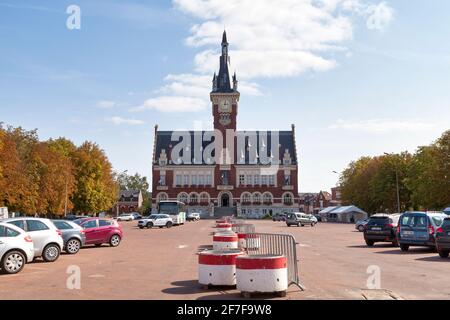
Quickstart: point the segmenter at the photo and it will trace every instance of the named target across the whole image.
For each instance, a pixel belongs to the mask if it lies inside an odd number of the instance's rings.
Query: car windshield
[[[417,227],[426,227],[428,223],[427,222],[427,216],[425,215],[404,215],[401,220],[401,224],[402,226]]]
[[[156,219],[157,217],[157,215],[151,215],[147,218],[150,219]]]
[[[442,228],[443,227],[450,227],[450,219],[447,219],[447,218],[443,220]]]
[[[371,225],[383,225],[388,223],[389,222],[389,218],[387,217],[373,217],[369,219],[368,224]]]

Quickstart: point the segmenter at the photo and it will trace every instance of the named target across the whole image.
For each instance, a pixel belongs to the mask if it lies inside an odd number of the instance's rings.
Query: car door
[[[33,241],[35,253],[35,256],[40,256],[44,248],[49,242],[49,234],[50,228],[46,224],[41,221],[33,219],[29,219],[25,221],[26,223],[26,230],[30,236]]]
[[[0,225],[0,260],[2,256],[3,258],[3,254],[8,250],[7,241],[8,240],[6,236],[6,229],[5,227]]]
[[[154,223],[155,226],[162,226],[164,222],[164,220],[163,216],[157,216]]]
[[[86,244],[92,244],[97,243],[98,239],[98,234],[97,230],[98,228],[98,224],[97,219],[93,219],[91,220],[86,221],[80,225],[84,228],[85,232],[86,240]]]
[[[99,219],[98,234],[98,241],[104,242],[108,242],[109,240],[113,225],[112,221],[105,219]]]

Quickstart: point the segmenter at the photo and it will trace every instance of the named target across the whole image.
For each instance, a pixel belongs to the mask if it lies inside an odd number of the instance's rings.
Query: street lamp
[[[398,172],[397,165],[395,165],[395,170],[396,182],[396,186],[397,204],[397,212],[400,213],[400,206],[399,189],[398,176]],[[385,153],[383,154],[388,156],[392,154],[384,152]]]

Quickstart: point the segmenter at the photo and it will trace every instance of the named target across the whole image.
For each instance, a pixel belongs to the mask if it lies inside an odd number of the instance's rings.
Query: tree
[[[76,151],[74,155],[76,185],[74,193],[70,196],[74,205],[74,209],[78,212],[97,212],[109,210],[117,200],[118,188],[112,172],[112,167],[103,150],[101,150],[97,144],[90,142],[84,142]]]
[[[429,146],[425,146],[419,147],[412,160],[407,181],[407,184],[412,193],[412,200],[414,207],[418,209],[439,210],[450,204],[450,130],[448,130],[435,142]]]

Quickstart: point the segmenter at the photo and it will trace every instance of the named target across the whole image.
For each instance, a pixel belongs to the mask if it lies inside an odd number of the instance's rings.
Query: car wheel
[[[292,225],[288,224],[286,225],[289,227]]]
[[[449,256],[449,251],[439,250],[438,252],[440,257],[443,258],[448,258]]]
[[[359,232],[363,232],[364,231],[364,227],[365,226],[362,225],[358,226],[358,230]]]
[[[66,245],[65,251],[70,254],[74,254],[78,253],[81,247],[81,242],[77,239],[72,238],[74,239],[69,239]]]
[[[14,274],[20,272],[23,268],[26,262],[26,258],[22,252],[18,251],[11,251],[4,255],[4,256],[1,262],[1,267],[3,272],[9,274]]]
[[[153,223],[152,222],[148,222],[146,226],[148,228],[152,228],[153,227]]]
[[[50,244],[46,246],[43,251],[42,257],[45,262],[53,262],[57,260],[60,254],[60,249],[58,245],[56,244]]]
[[[313,223],[311,223],[311,227],[314,227],[315,224]]]
[[[405,251],[404,252],[408,251],[409,247],[409,245],[404,244],[400,244],[400,247],[401,251]]]
[[[365,240],[367,246],[372,247],[374,245],[374,241],[372,240]]]
[[[121,239],[119,235],[115,234],[116,235],[112,235],[109,242],[111,247],[117,247],[120,243]]]
[[[304,227],[304,224],[301,224],[301,227]]]
[[[170,221],[166,223],[166,227],[169,228],[173,227],[172,226],[172,221],[171,223]]]

